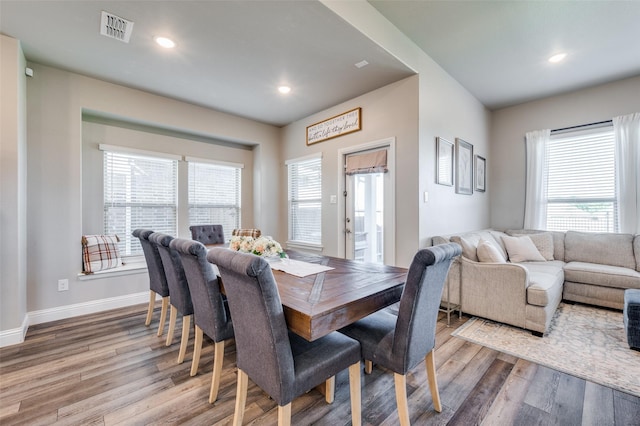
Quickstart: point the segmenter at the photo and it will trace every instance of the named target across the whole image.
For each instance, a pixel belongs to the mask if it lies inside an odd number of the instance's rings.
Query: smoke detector
[[[123,42],[128,43],[130,39],[134,23],[125,19],[104,11],[101,11],[101,19],[100,34]]]

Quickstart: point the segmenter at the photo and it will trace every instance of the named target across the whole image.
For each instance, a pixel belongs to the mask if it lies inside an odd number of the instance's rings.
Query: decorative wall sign
[[[470,195],[473,193],[473,145],[461,139],[456,138],[456,176],[455,189],[456,193]]]
[[[307,127],[307,131],[306,144],[309,145],[361,130],[361,108],[359,107],[354,109],[314,124]]]

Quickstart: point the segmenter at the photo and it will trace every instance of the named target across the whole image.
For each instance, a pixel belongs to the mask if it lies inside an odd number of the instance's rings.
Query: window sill
[[[90,274],[79,273],[77,277],[79,281],[83,281],[115,277],[119,276],[146,273],[147,271],[147,267],[146,262],[134,261],[136,262],[129,262],[119,267],[95,272]]]

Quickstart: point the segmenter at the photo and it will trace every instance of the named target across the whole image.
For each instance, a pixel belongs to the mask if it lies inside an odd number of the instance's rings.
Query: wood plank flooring
[[[0,425],[138,425],[153,424],[228,425],[233,417],[236,386],[235,348],[232,340],[227,342],[219,398],[214,404],[208,404],[208,398],[213,359],[213,345],[205,339],[199,371],[195,377],[188,376],[193,348],[193,332],[185,363],[177,365],[181,324],[178,320],[174,342],[169,348],[164,345],[164,337],[156,337],[159,313],[157,308],[150,327],[144,327],[145,306],[141,305],[31,327],[23,344],[0,349]],[[636,397],[452,337],[451,332],[469,318],[452,316],[452,327],[446,327],[446,318],[442,313],[438,325],[436,364],[443,411],[437,414],[433,409],[423,363],[408,374],[408,393],[411,422],[417,425],[640,425],[640,398]],[[347,425],[351,424],[348,379],[345,371],[337,376],[335,402],[329,406],[315,389],[293,401],[291,422],[296,425]],[[398,425],[393,375],[375,366],[372,375],[362,375],[362,416],[364,425]],[[250,382],[244,424],[277,424],[277,408],[274,402]]]

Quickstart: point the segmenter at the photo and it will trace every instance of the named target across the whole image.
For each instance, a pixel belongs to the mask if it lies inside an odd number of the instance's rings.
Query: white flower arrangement
[[[229,249],[233,250],[265,257],[278,257],[285,258],[286,254],[278,242],[267,236],[262,236],[258,238],[254,238],[249,236],[233,236],[230,241]]]

